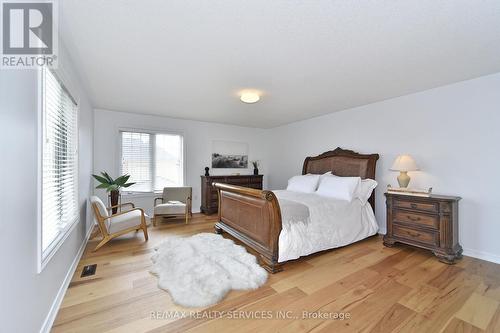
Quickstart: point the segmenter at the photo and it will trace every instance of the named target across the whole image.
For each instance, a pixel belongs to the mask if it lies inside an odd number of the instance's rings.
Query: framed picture
[[[212,168],[234,168],[239,169],[244,168],[248,168],[248,144],[246,143],[223,141],[213,141],[212,148]]]

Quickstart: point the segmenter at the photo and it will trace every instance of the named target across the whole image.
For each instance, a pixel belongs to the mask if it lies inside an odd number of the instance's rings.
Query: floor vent
[[[82,271],[81,277],[86,277],[94,275],[96,271],[97,264],[94,264],[85,266],[84,267]]]

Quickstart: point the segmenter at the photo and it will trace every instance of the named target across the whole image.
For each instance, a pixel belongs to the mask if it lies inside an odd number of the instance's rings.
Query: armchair
[[[93,251],[96,251],[108,242],[113,239],[124,234],[142,229],[146,242],[148,239],[147,226],[144,211],[140,208],[135,208],[134,203],[126,203],[108,207],[105,206],[101,199],[96,196],[92,196],[90,200],[98,225],[98,226],[103,238]],[[110,214],[112,208],[125,206],[131,206],[131,210],[127,210],[114,214]]]
[[[186,225],[192,215],[191,203],[192,193],[192,187],[165,187],[163,191],[163,197],[155,198],[154,203],[154,208],[153,225],[156,226],[157,221],[157,217],[184,217]]]

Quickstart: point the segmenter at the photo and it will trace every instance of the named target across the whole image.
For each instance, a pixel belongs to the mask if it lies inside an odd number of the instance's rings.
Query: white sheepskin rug
[[[257,262],[256,258],[247,252],[242,246],[236,245],[233,241],[224,238],[220,235],[208,233],[202,233],[189,237],[181,237],[173,236],[168,238],[156,248],[156,252],[151,259],[153,263],[151,272],[158,276],[158,287],[169,292],[175,303],[187,307],[201,307],[211,305],[221,301],[231,289],[241,290],[256,289],[264,284],[267,279],[267,272]]]

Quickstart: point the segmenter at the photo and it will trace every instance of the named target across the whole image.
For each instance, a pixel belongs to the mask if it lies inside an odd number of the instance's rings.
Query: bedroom
[[[496,1],[359,1],[231,1],[43,1],[54,7],[28,7],[2,0],[2,60],[0,70],[0,100],[4,188],[2,192],[1,317],[6,332],[294,331],[363,331],[494,332],[500,330],[500,265],[498,179],[500,130],[500,4]],[[115,238],[105,212],[99,216],[94,195],[109,207],[113,188],[94,179],[103,172],[115,178],[129,173],[119,193],[118,204],[134,203],[135,223]],[[21,61],[34,56],[56,56],[54,66],[23,68]],[[37,51],[9,51],[9,47],[23,45],[22,32],[39,42]],[[408,189],[424,189],[416,195],[385,193],[403,186],[410,176]],[[28,27],[16,35],[22,10],[30,18]],[[248,275],[224,265],[247,261]],[[373,179],[377,186],[360,194],[365,179]],[[71,151],[68,155],[43,154],[51,149]],[[53,25],[41,25],[45,15],[51,15]],[[182,187],[175,198],[168,197],[174,187]],[[241,284],[229,281],[232,274],[239,274]],[[49,166],[60,181],[50,182]],[[127,213],[131,208],[121,207],[116,214]],[[45,40],[47,26],[54,38]],[[165,252],[178,261],[168,262]],[[349,204],[355,213],[347,214]]]

